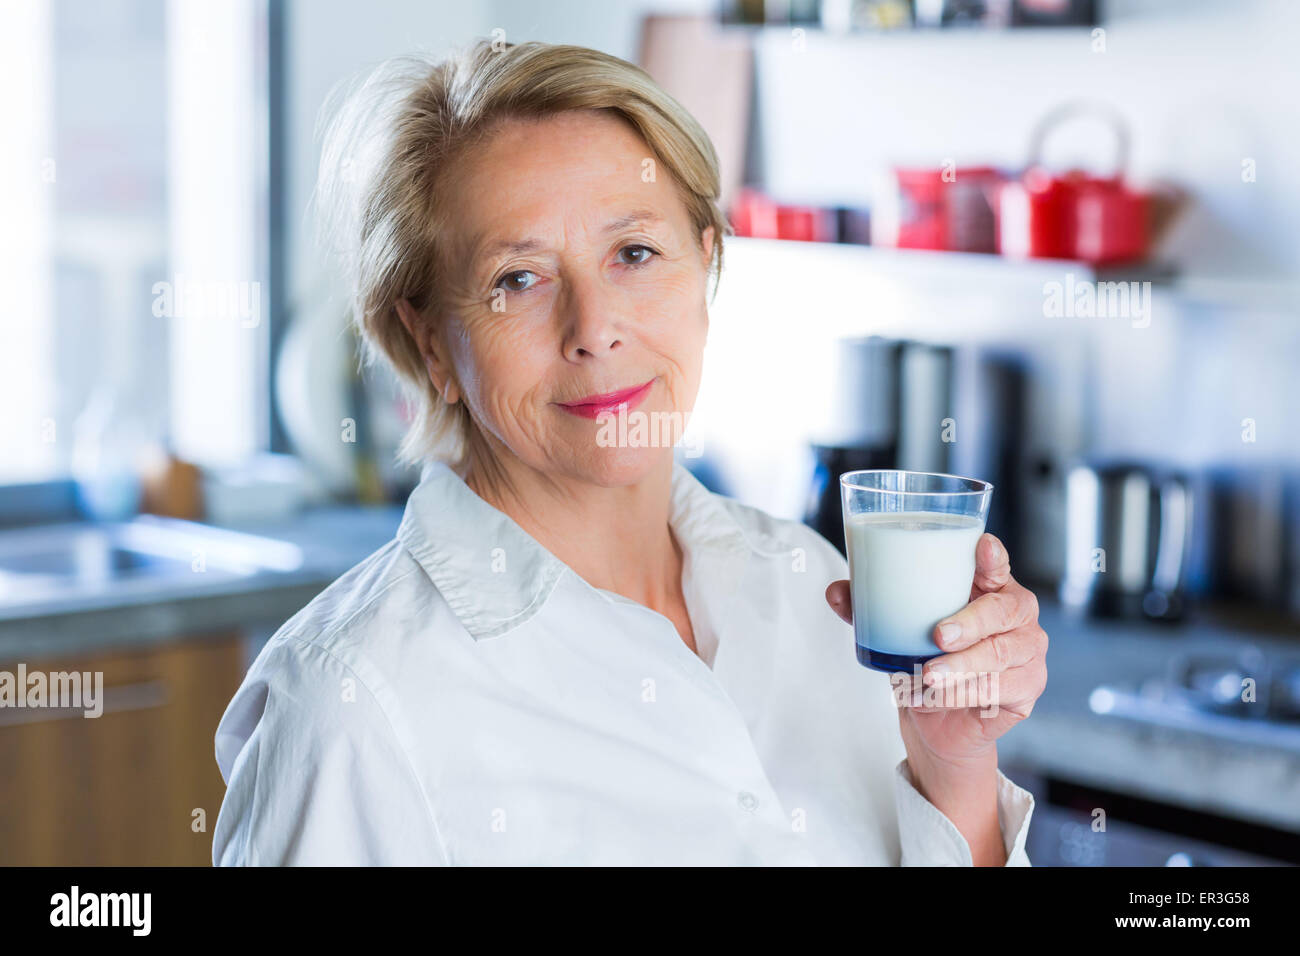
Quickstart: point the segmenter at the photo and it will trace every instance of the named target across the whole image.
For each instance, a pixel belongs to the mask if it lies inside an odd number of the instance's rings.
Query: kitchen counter
[[[1094,713],[1088,704],[1091,693],[1101,684],[1135,689],[1143,680],[1166,673],[1171,659],[1181,653],[1226,654],[1251,644],[1270,655],[1300,656],[1300,630],[1280,622],[1246,622],[1224,615],[1208,615],[1178,627],[1080,618],[1047,599],[1041,600],[1040,621],[1049,634],[1048,686],[1029,717],[999,740],[1000,763],[1022,763],[1038,772],[1087,785],[1300,832],[1300,748],[1281,740],[1269,745],[1231,740],[1231,731],[1213,736],[1194,730],[1141,724],[1118,716]]]
[[[102,592],[72,600],[53,600],[0,610],[0,661],[38,659],[146,645],[175,639],[179,635],[239,628],[250,632],[276,628],[304,606],[339,575],[391,540],[403,515],[401,506],[315,508],[285,519],[253,525],[228,525],[223,527],[297,545],[303,552],[303,564],[293,571],[261,571],[243,576],[193,574],[182,580],[159,580],[129,591],[107,586]]]

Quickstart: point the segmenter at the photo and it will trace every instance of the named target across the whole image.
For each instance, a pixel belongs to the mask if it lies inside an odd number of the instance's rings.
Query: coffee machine
[[[846,555],[839,478],[846,471],[896,467],[898,441],[897,404],[899,355],[901,343],[876,336],[840,340],[837,344],[829,419],[813,429],[812,448],[815,463],[804,520]]]
[[[889,468],[965,475],[993,482],[995,489],[987,527],[1015,553],[1015,493],[1022,428],[1023,372],[1014,357],[988,351],[871,336],[838,341],[832,390],[834,400],[827,420],[813,430],[814,471],[804,521],[845,552],[839,477],[846,471]]]

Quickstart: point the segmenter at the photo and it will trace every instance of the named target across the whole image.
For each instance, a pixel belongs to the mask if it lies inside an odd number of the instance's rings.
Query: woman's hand
[[[986,533],[977,541],[976,572],[967,606],[937,624],[933,637],[943,654],[926,663],[923,672],[924,687],[912,687],[909,674],[891,675],[904,713],[905,742],[909,724],[917,740],[937,759],[961,763],[976,759],[994,749],[996,739],[1029,714],[1046,685],[1048,636],[1038,624],[1038,603],[1035,595],[1012,578],[1007,550],[995,536]],[[831,606],[846,622],[853,622],[848,580],[834,581],[825,592]],[[973,706],[955,706],[955,684],[962,680],[980,696],[967,695],[965,703]],[[928,689],[931,706],[913,706]]]
[[[899,673],[890,675],[900,709],[900,729],[916,787],[957,825],[969,841],[975,859],[999,866],[1004,857],[997,832],[996,804],[993,789],[997,766],[996,739],[1029,714],[1046,685],[1048,636],[1038,623],[1038,603],[1035,595],[1012,578],[1007,550],[995,536],[985,533],[977,543],[975,576],[967,606],[937,624],[933,636],[943,654],[926,663],[922,673],[922,686],[914,686],[911,675]],[[849,580],[834,581],[825,592],[830,605],[845,621],[852,623]]]

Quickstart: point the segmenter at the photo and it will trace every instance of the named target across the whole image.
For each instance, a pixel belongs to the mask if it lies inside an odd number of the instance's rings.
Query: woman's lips
[[[567,403],[558,403],[564,410],[584,418],[594,419],[603,414],[613,413],[621,406],[626,406],[629,410],[642,400],[656,379],[652,379],[641,385],[614,392],[588,396],[575,402]]]

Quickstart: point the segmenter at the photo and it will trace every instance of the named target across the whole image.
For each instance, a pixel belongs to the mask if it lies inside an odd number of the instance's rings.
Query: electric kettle
[[[1060,590],[1062,603],[1101,616],[1177,620],[1185,610],[1194,497],[1187,476],[1168,470],[1136,463],[1079,463],[1068,470],[1066,482],[1065,571]]]

